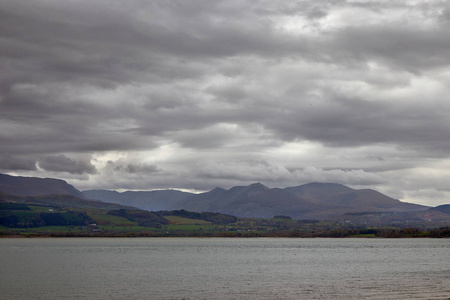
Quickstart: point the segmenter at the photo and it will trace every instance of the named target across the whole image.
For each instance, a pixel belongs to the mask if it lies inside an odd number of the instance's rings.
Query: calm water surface
[[[34,238],[30,239],[0,239],[0,299],[7,299],[450,299],[450,239],[299,239],[265,238],[244,239],[210,238],[63,238],[54,239]]]

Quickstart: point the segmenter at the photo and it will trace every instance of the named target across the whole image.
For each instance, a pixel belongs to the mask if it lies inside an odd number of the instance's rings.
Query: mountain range
[[[240,217],[260,217],[267,218],[276,215],[283,215],[298,219],[313,218],[322,219],[346,213],[365,212],[400,212],[425,210],[429,208],[421,205],[401,202],[373,190],[355,190],[340,184],[328,183],[311,183],[295,187],[282,188],[269,188],[260,183],[256,183],[248,186],[239,186],[228,189],[216,188],[209,192],[193,195],[178,203],[183,208],[194,211],[211,211],[234,215]]]
[[[269,188],[260,183],[256,183],[246,186],[236,186],[229,189],[217,188],[207,192],[198,194],[189,193],[175,190],[139,191],[128,191],[120,193],[116,191],[106,190],[89,190],[81,192],[63,180],[50,178],[18,177],[4,174],[0,174],[0,192],[11,195],[22,196],[36,196],[52,194],[63,194],[81,198],[135,207],[149,211],[176,210],[182,209],[197,212],[214,212],[233,215],[239,217],[271,218],[276,215],[286,216],[297,219],[328,219],[347,214],[388,213],[417,212],[426,211],[429,207],[416,204],[402,202],[370,189],[361,189],[357,190],[340,184],[330,183],[310,183],[294,187],[280,188]]]

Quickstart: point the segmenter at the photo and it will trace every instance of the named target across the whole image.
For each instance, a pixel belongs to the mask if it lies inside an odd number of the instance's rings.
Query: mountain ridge
[[[255,183],[248,186],[239,186],[213,193],[209,192],[193,195],[181,203],[183,208],[194,211],[215,211],[243,217],[270,217],[274,215],[284,215],[299,219],[310,218],[316,218],[321,219],[347,213],[370,212],[402,212],[427,210],[427,206],[402,202],[370,189],[356,190],[340,184],[332,183],[310,183],[294,187],[283,188],[269,188],[259,183]]]
[[[218,187],[206,192],[198,194],[189,193],[176,190],[132,191],[119,192],[108,190],[89,190],[81,192],[63,180],[47,178],[21,177],[0,174],[0,191],[14,195],[11,190],[22,196],[53,194],[67,194],[82,198],[130,206],[151,211],[182,209],[197,212],[214,212],[228,214],[240,217],[270,218],[276,215],[283,215],[298,219],[326,219],[349,213],[410,212],[427,210],[429,207],[417,204],[402,202],[370,189],[353,189],[342,184],[313,182],[293,187],[279,188],[270,188],[260,183],[254,183],[247,186],[236,186],[226,189]]]

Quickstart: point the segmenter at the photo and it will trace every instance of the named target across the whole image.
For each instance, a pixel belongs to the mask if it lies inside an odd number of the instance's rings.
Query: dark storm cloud
[[[119,174],[125,172],[125,173],[134,174],[149,175],[156,172],[160,171],[156,165],[142,164],[118,164],[108,160],[107,167],[111,173],[112,172]]]
[[[54,156],[49,156],[44,158],[38,162],[40,168],[47,170],[47,171],[66,172],[73,174],[85,174],[83,173],[91,174],[95,174],[97,170],[95,168],[90,162],[86,162],[76,161],[64,155],[56,155]]]
[[[450,125],[447,119],[449,106],[444,106],[442,111],[437,111],[431,103],[427,104],[423,102],[407,104],[398,104],[395,99],[384,103],[366,102],[362,100],[340,98],[342,95],[334,95],[333,100],[324,106],[314,107],[313,105],[289,112],[282,113],[266,122],[267,127],[275,129],[279,136],[283,136],[287,139],[305,138],[311,140],[316,140],[331,146],[358,146],[367,144],[386,143],[396,144],[421,150],[426,150],[429,154],[435,152],[441,155],[450,150]]]
[[[165,187],[206,189],[260,181],[279,187],[312,181],[332,181],[358,186],[372,185],[383,191],[394,191],[398,197],[408,198],[422,174],[431,174],[423,193],[435,198],[434,190],[442,190],[441,178],[450,176],[444,167],[450,158],[449,88],[450,72],[450,4],[444,1],[221,1],[198,0],[182,1],[6,1],[0,2],[0,170],[7,172],[23,171],[27,174],[63,176],[84,187],[127,188],[143,189]]]

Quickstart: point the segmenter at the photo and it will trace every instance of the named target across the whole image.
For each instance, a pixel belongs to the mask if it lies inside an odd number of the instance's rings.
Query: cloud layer
[[[450,156],[450,4],[446,1],[289,1],[285,3],[270,1],[215,1],[201,0],[179,1],[19,1],[7,0],[0,3],[0,69],[0,172],[21,175],[64,178],[78,188],[139,189],[172,188],[201,190],[260,182],[272,187],[292,186],[314,181],[343,183],[356,188],[373,188],[402,200],[432,205],[450,202]]]

